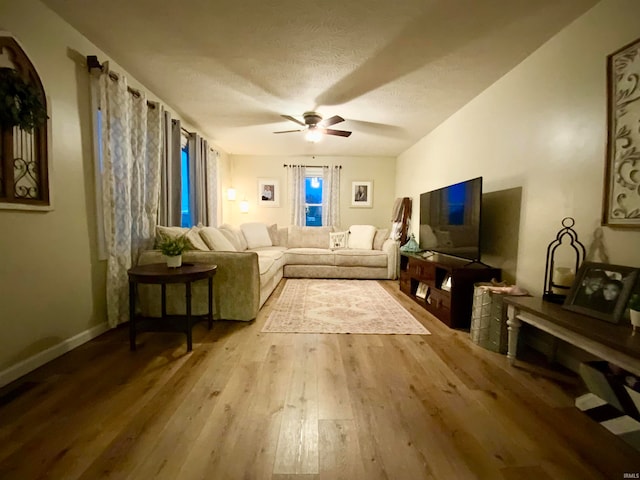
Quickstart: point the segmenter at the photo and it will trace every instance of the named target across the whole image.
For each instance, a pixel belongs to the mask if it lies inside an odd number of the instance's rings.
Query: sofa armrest
[[[183,263],[205,263],[218,265],[214,281],[214,319],[251,321],[256,318],[259,309],[260,291],[260,278],[257,252],[188,251],[183,253]],[[141,307],[144,315],[160,316],[160,285],[142,285],[138,288]],[[169,314],[182,314],[186,312],[184,285],[167,285],[167,310]],[[194,315],[204,315],[208,309],[207,296],[207,279],[192,283],[192,310]],[[161,263],[165,261],[160,250],[148,250],[141,253],[138,264]]]
[[[383,243],[382,250],[387,254],[388,258],[387,265],[388,271],[387,275],[389,279],[396,279],[398,275],[398,265],[399,251],[400,241],[389,238]]]

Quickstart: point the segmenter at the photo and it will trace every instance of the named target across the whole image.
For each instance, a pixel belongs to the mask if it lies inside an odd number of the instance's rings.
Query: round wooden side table
[[[155,332],[170,331],[185,332],[187,339],[187,352],[192,351],[192,335],[193,317],[191,311],[191,283],[203,279],[208,279],[208,314],[196,316],[196,321],[208,319],[208,328],[211,329],[213,318],[213,278],[217,269],[217,265],[195,263],[191,264],[184,264],[180,267],[170,269],[164,262],[155,264],[141,265],[128,269],[129,284],[130,332],[130,350],[136,350],[136,332],[151,331]],[[161,317],[145,317],[136,313],[137,284],[161,284]],[[166,310],[166,285],[180,283],[185,284],[186,306],[186,315],[168,315]]]

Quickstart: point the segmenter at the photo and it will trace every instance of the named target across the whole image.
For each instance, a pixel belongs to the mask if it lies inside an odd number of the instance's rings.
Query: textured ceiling
[[[598,1],[592,0],[358,0],[346,1],[256,0],[42,0],[223,150],[233,154],[283,155],[398,155],[424,136]],[[328,137],[318,144],[307,143],[302,132],[274,135],[274,131],[299,128],[279,115],[285,114],[300,118],[307,110],[315,110],[326,117],[339,115],[346,119],[332,128],[354,131],[350,138]],[[88,56],[98,52],[80,52]]]

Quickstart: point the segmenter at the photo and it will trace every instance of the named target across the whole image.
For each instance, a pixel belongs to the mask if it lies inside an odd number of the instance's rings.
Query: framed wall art
[[[570,310],[613,323],[618,323],[624,313],[629,295],[635,283],[638,270],[632,267],[584,261],[580,267],[570,291],[563,306],[566,309]]]
[[[640,228],[640,130],[638,126],[640,122],[640,38],[607,57],[608,138],[606,160],[602,224],[614,227],[623,227]]]
[[[280,207],[280,194],[281,196],[279,180],[275,179],[260,178],[258,181],[258,205],[270,207]]]
[[[371,181],[352,181],[351,198],[351,207],[361,207],[370,208],[372,207],[373,187]]]

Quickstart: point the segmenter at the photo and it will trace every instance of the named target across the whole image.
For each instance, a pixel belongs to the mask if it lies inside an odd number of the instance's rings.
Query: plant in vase
[[[16,126],[25,131],[30,132],[35,128],[45,123],[48,117],[45,106],[36,88],[25,81],[17,71],[10,68],[0,68],[0,128],[5,129],[11,129]]]
[[[636,328],[640,326],[640,294],[637,293],[632,295],[628,304],[630,311],[630,317],[631,323],[633,327],[633,332],[635,335]]]
[[[162,251],[167,263],[167,266],[173,268],[182,266],[182,253],[187,249],[188,245],[187,239],[183,236],[178,236],[180,237],[164,238],[157,247]]]

